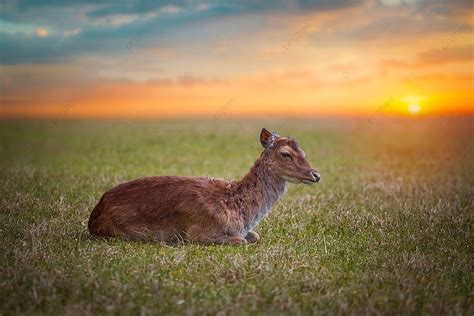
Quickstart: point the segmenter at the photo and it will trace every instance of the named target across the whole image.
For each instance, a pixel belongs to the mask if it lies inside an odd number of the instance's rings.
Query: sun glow
[[[417,96],[407,96],[401,99],[406,105],[406,111],[411,115],[418,115],[422,110],[421,104],[420,106],[421,101],[426,99],[425,97]]]
[[[35,30],[35,34],[39,37],[44,37],[48,36],[49,32],[46,29],[42,28],[38,28]]]
[[[410,114],[414,115],[418,114],[421,110],[421,106],[417,103],[410,103],[408,106],[408,110]]]

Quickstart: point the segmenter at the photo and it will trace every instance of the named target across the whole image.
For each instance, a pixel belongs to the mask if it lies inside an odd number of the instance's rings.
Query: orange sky
[[[246,2],[241,5],[209,2],[141,8],[137,6],[115,7],[111,4],[70,8],[56,4],[24,11],[12,5],[2,5],[0,17],[1,69],[0,73],[1,97],[0,117],[141,117],[271,115],[311,116],[326,115],[385,115],[396,114],[419,115],[474,114],[473,10],[467,1],[387,1],[355,1],[350,4],[322,1],[306,7],[302,4],[276,1],[266,6],[254,7]],[[36,14],[35,24],[31,24],[29,14]],[[58,15],[58,22],[50,18]]]

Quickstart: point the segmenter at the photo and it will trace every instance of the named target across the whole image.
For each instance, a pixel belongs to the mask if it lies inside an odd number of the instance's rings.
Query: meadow
[[[388,314],[474,314],[474,232],[473,227],[474,207],[474,121],[472,117],[443,119],[377,119],[251,120],[232,120],[221,118],[192,120],[132,121],[5,120],[0,123],[0,237],[0,315],[25,314],[221,314],[330,314],[353,313]],[[323,175],[321,183],[310,186],[290,184],[286,193],[256,230],[262,238],[259,244],[239,247],[184,244],[172,247],[158,244],[91,238],[87,231],[88,216],[104,191],[121,182],[148,175],[210,176],[229,179],[243,177],[260,153],[259,134],[261,126],[297,138],[312,165]]]

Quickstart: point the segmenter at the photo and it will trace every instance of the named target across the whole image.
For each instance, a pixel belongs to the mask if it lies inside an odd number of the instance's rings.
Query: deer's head
[[[260,141],[265,150],[262,154],[270,163],[273,171],[284,180],[289,182],[296,183],[312,184],[320,181],[320,173],[313,169],[307,160],[305,152],[300,148],[298,143],[295,139],[287,137],[281,137],[275,132],[272,133],[263,128],[260,135]]]

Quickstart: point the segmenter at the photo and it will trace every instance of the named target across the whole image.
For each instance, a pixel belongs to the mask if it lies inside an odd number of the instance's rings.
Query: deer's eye
[[[280,153],[282,157],[292,159],[292,156],[287,152],[282,152]]]

